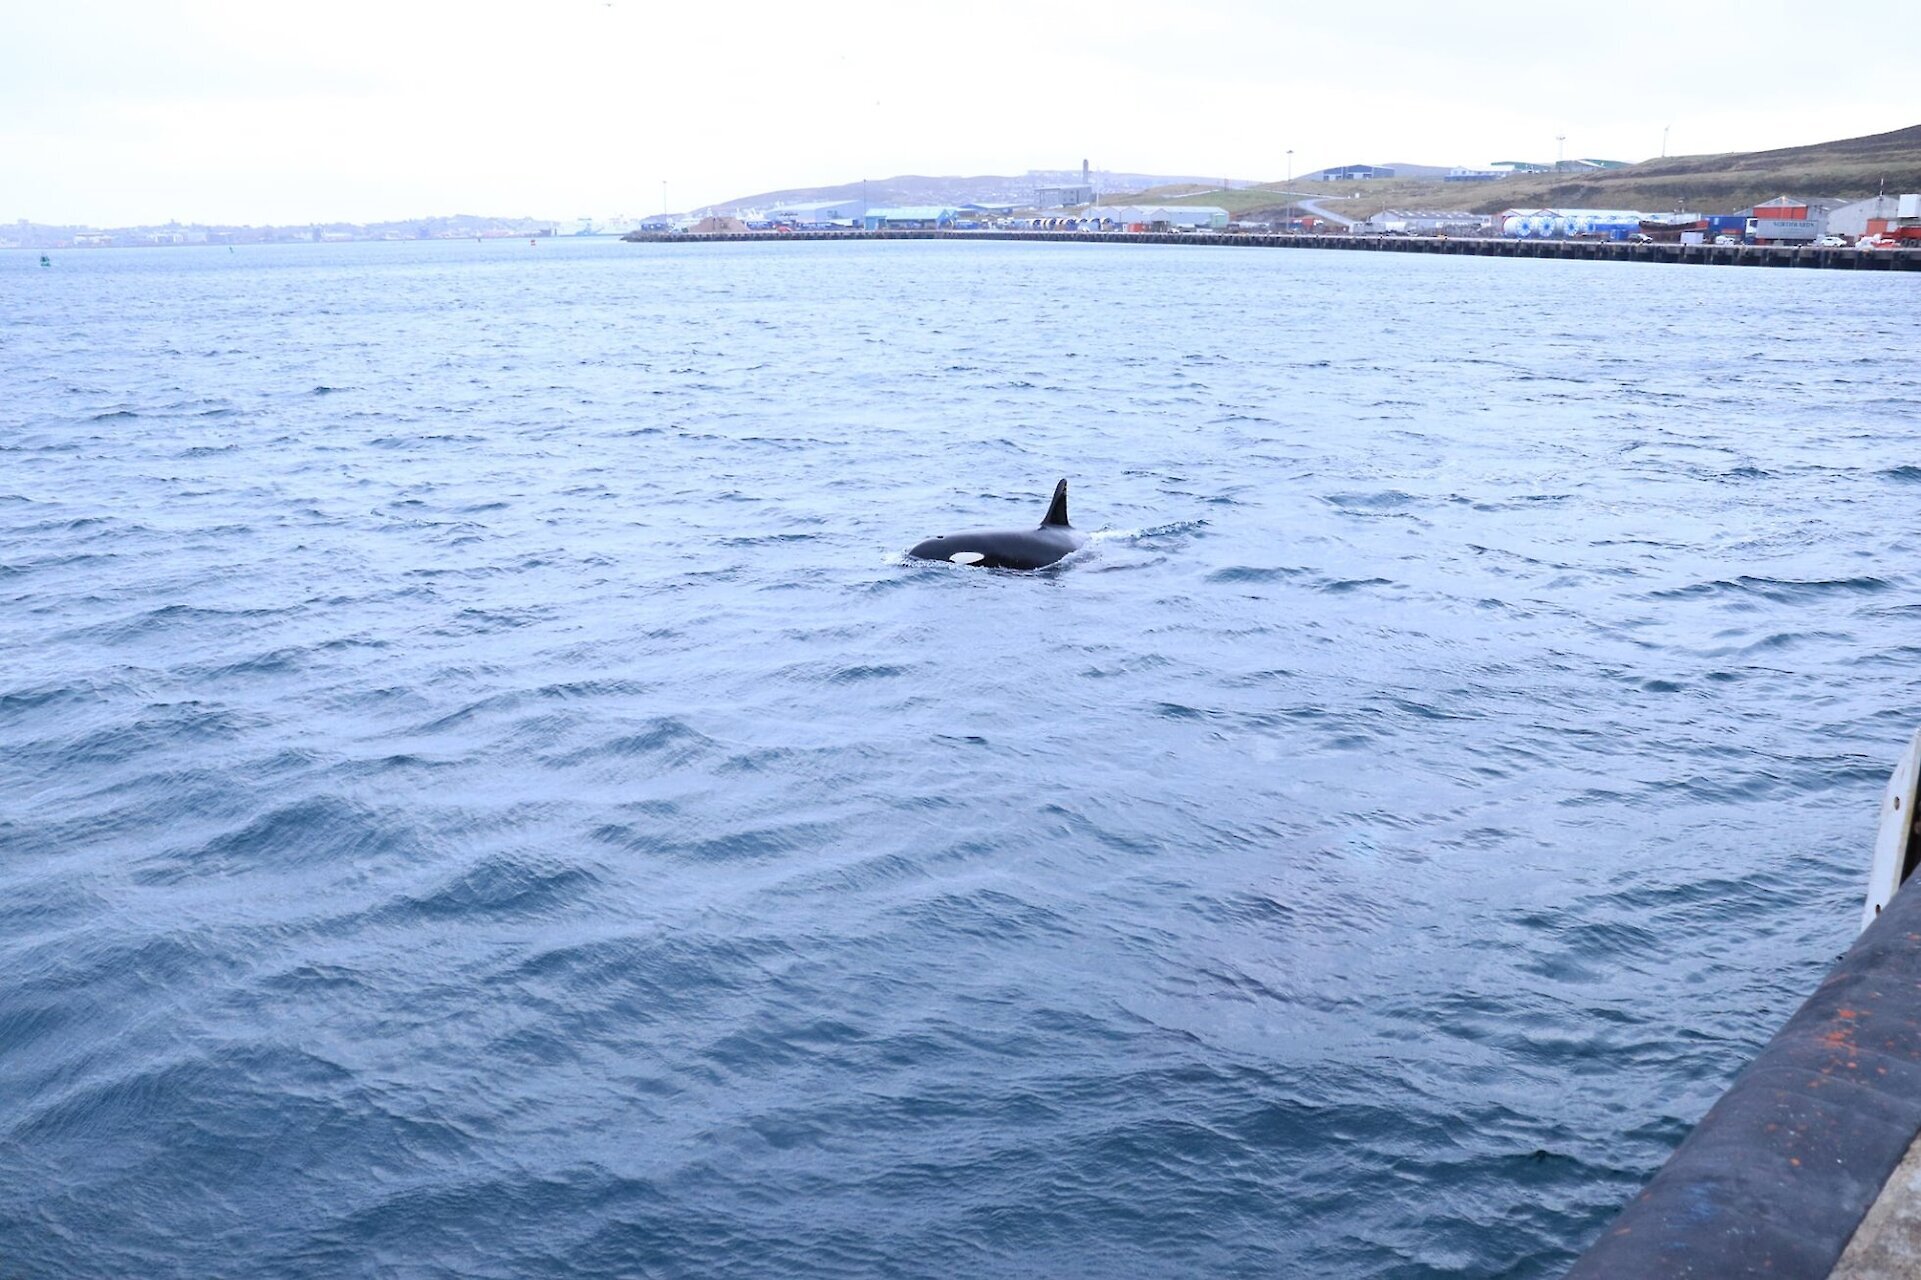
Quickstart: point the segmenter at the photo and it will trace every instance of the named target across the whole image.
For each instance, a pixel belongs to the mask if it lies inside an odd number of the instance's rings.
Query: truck
[[[1921,249],[1921,193],[1899,195],[1897,206],[1897,215],[1882,231],[1862,238],[1856,246],[1862,248],[1898,248]]]
[[[1749,243],[1785,243],[1812,244],[1822,233],[1822,223],[1815,219],[1784,219],[1751,217],[1746,220],[1745,235]]]

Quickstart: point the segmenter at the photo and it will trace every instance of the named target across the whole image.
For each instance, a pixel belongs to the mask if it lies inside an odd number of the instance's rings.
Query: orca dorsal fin
[[[1070,527],[1067,512],[1067,482],[1064,477],[1058,482],[1045,517],[1041,523],[1041,527]]]

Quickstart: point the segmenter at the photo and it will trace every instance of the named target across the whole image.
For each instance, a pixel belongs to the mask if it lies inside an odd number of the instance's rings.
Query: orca
[[[1069,525],[1067,513],[1067,480],[1060,479],[1041,524],[1034,529],[980,530],[933,537],[916,544],[907,554],[910,558],[992,568],[1031,570],[1049,566],[1085,544],[1086,538]]]

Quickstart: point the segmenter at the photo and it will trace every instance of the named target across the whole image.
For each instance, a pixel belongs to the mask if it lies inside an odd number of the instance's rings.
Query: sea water
[[[0,1277],[1551,1276],[1593,1237],[1847,947],[1858,918],[1880,785],[1921,715],[1921,342],[1913,280],[1889,275],[1192,247],[929,243],[691,245],[506,241],[78,252],[0,256]],[[1037,522],[1059,477],[1091,548],[1037,575],[902,561],[927,534]]]

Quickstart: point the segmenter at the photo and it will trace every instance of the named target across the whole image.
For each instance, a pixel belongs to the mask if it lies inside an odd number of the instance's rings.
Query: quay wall
[[[1666,1280],[1769,1276],[1779,1280],[1889,1280],[1918,1274],[1907,1262],[1890,1269],[1836,1269],[1885,1187],[1913,1207],[1914,1192],[1889,1182],[1921,1132],[1921,888],[1912,882],[1895,895],[1794,1016],[1738,1077],[1658,1172],[1568,1273],[1565,1280]]]
[[[807,240],[892,240],[1023,241],[1054,243],[1173,244],[1249,248],[1273,247],[1335,251],[1362,251],[1739,266],[1921,271],[1921,249],[1868,249],[1791,246],[1644,244],[1605,241],[1419,237],[1285,233],[1143,233],[1079,231],[877,230],[869,231],[728,232],[706,233],[630,233],[623,240],[648,243],[783,242]]]

